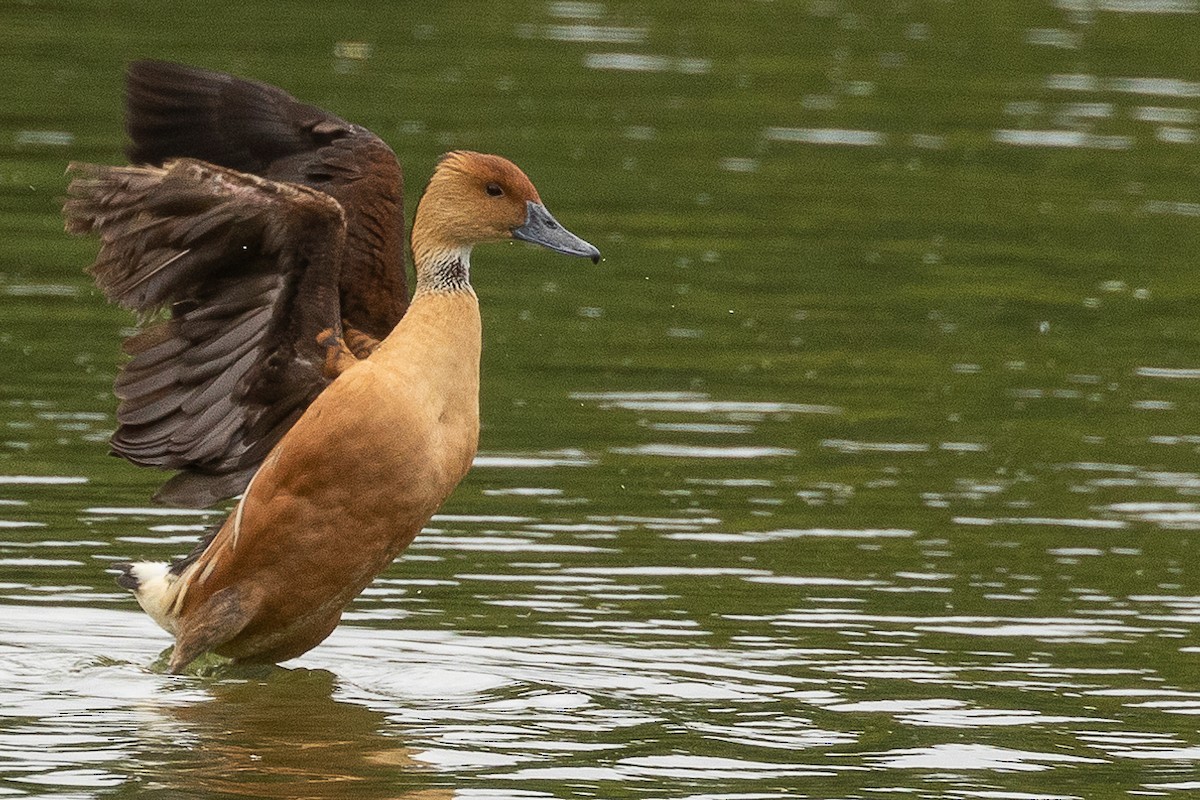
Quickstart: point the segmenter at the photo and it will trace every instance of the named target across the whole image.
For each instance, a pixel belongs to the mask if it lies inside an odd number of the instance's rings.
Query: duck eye
[[[495,182],[487,183],[486,191],[489,196],[496,197],[503,196],[504,192],[501,186]]]

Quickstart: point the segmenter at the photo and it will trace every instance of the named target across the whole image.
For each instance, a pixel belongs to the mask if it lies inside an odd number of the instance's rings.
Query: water
[[[0,366],[0,795],[17,797],[560,798],[1033,798],[1188,797],[1200,789],[1199,577],[1194,566],[1200,519],[1197,129],[1200,118],[1199,4],[1186,0],[1123,2],[624,4],[580,2],[243,8],[116,1],[0,7]],[[67,160],[120,161],[119,73],[128,58],[171,57],[268,79],[381,133],[406,165],[410,212],[438,153],[457,146],[504,153],[526,167],[557,217],[605,252],[596,268],[518,246],[480,248],[473,261],[485,322],[482,453],[476,468],[410,550],[355,603],[327,643],[281,668],[168,677],[152,668],[168,641],[104,572],[116,560],[177,556],[217,517],[146,507],[157,480],[105,455],[112,419],[111,381],[128,316],[104,305],[81,271],[96,245],[63,237],[58,212]]]

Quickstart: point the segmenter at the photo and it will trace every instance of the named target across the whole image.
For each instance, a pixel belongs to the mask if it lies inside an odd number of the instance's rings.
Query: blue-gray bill
[[[556,221],[544,205],[527,200],[527,217],[525,223],[511,232],[514,238],[540,245],[563,254],[591,258],[594,263],[599,263],[600,253],[597,248],[569,231]]]

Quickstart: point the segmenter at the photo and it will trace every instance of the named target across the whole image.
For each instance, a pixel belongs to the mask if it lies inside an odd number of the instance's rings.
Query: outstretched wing
[[[172,158],[189,157],[283,182],[304,184],[334,197],[344,209],[348,243],[339,284],[341,312],[349,328],[382,340],[402,317],[408,303],[404,250],[403,178],[393,151],[370,131],[313,106],[301,103],[277,87],[217,72],[165,62],[138,61],[128,67],[126,97],[130,161],[158,165]]]
[[[111,441],[114,452],[138,464],[181,471],[155,495],[160,501],[199,508],[240,492],[266,454],[332,377],[325,363],[342,332],[338,290],[340,260],[345,244],[345,218],[338,202],[320,191],[268,180],[184,158],[158,167],[113,167],[75,164],[64,210],[68,232],[98,234],[103,246],[90,272],[108,299],[141,315],[142,329],[124,343],[130,358],[117,378],[118,428]]]

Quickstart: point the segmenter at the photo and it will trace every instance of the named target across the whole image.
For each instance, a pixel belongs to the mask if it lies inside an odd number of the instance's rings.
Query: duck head
[[[587,257],[598,263],[601,254],[597,248],[570,232],[557,222],[542,202],[537,190],[523,171],[510,161],[499,156],[465,151],[453,151],[442,156],[418,207],[413,233],[413,250],[418,262],[439,252],[469,253],[472,245],[514,239],[533,243],[567,255]]]

